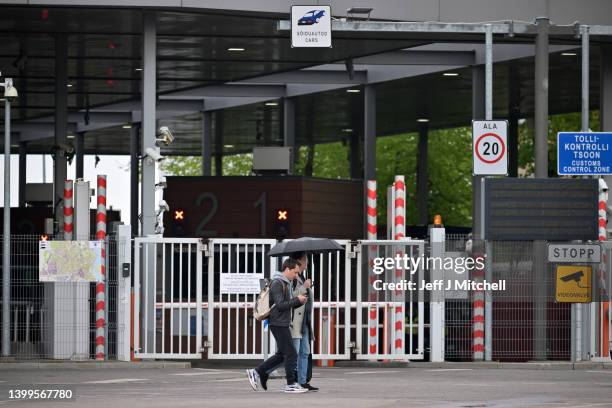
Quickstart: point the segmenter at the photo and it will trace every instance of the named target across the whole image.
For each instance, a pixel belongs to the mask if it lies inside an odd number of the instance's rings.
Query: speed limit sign
[[[508,164],[507,131],[508,125],[507,121],[493,120],[489,121],[473,121],[473,175],[507,175],[508,171]]]

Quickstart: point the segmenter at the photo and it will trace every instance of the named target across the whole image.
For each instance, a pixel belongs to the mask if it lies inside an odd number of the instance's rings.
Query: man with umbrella
[[[277,343],[277,352],[254,369],[247,369],[248,381],[255,392],[260,386],[266,391],[269,370],[279,365],[284,361],[287,384],[284,390],[287,393],[301,393],[309,391],[296,382],[295,374],[297,366],[297,353],[294,347],[290,330],[291,316],[292,309],[296,308],[306,303],[307,297],[303,294],[292,298],[292,281],[296,279],[299,273],[299,263],[295,259],[289,258],[283,262],[282,273],[273,280],[270,287],[270,302],[272,307],[268,319],[270,329]]]

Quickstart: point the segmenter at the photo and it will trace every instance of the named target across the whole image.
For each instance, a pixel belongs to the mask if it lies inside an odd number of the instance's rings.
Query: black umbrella
[[[303,237],[294,240],[286,241],[277,244],[268,253],[269,256],[276,256],[289,255],[297,252],[320,253],[324,253],[344,250],[344,248],[335,241],[327,238],[319,238]]]

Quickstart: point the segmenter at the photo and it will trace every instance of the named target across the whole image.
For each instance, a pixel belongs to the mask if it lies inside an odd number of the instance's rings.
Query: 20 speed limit
[[[492,164],[497,162],[503,158],[505,154],[505,144],[501,137],[494,133],[486,133],[477,140],[475,152],[477,156],[482,162]]]
[[[473,148],[473,175],[507,175],[507,148],[506,144],[507,138],[507,121],[491,120],[489,121],[473,121],[472,150]]]

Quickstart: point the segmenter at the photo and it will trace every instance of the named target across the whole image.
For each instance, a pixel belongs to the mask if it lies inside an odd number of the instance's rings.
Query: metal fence
[[[95,311],[96,302],[95,283],[52,283],[39,281],[39,247],[40,235],[11,235],[11,258],[10,313],[11,314],[10,339],[11,357],[22,360],[62,359],[77,360],[93,359],[95,351],[96,318]],[[107,236],[106,257],[106,359],[116,359],[117,353],[117,265],[118,245],[114,236]],[[48,236],[48,240],[61,240],[63,236]],[[4,237],[0,235],[0,245],[4,245]],[[2,310],[2,297],[0,293],[0,313]],[[2,283],[2,276],[0,272],[0,286]],[[4,329],[0,320],[0,330]]]
[[[546,244],[530,241],[492,241],[487,244],[487,267],[491,269],[491,280],[506,280],[506,291],[492,292],[492,361],[569,360],[571,355],[571,306],[567,303],[556,303],[555,298],[554,266],[544,263],[541,257],[546,257]],[[451,361],[472,360],[474,356],[474,292],[466,293],[446,293],[445,314],[445,358]],[[446,252],[462,253],[467,257],[473,245],[468,235],[446,235]],[[538,272],[538,264],[544,267],[543,272]]]

